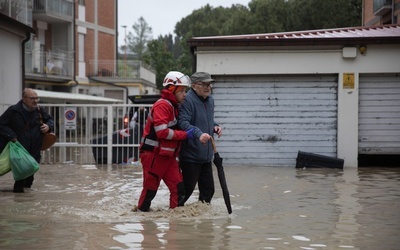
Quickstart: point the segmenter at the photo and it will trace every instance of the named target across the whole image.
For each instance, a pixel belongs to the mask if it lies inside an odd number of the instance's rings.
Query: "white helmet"
[[[182,86],[189,87],[191,83],[190,77],[180,72],[176,71],[170,71],[165,77],[163,83],[163,85],[164,87],[170,85],[178,86]]]

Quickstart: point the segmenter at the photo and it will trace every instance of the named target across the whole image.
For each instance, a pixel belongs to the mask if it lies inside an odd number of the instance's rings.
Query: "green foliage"
[[[132,34],[130,31],[127,37],[127,46],[129,50],[129,51],[134,52],[137,56],[138,60],[142,60],[143,54],[146,52],[147,48],[147,43],[151,40],[152,36],[152,29],[147,23],[143,17],[139,17],[137,24],[136,22],[132,27],[135,33],[136,34]]]
[[[158,90],[163,88],[162,84],[164,76],[173,68],[174,68],[174,64],[173,55],[168,48],[168,41],[167,37],[160,37],[156,40],[150,41],[147,45],[149,52],[144,55],[143,60],[149,65],[156,71],[156,83]]]
[[[287,30],[289,31],[323,29],[347,27],[360,26],[361,22],[362,0],[332,0],[328,1],[324,0],[290,0],[288,7],[290,13],[297,13],[289,16],[289,20]]]

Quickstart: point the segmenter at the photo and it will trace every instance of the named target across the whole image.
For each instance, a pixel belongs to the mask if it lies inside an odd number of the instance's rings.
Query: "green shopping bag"
[[[9,147],[10,141],[5,147],[1,153],[0,156],[0,176],[1,176],[11,171],[11,168],[10,153]]]
[[[17,142],[9,144],[10,156],[11,164],[11,168],[13,175],[15,181],[21,180],[26,178],[32,175],[39,170],[39,165],[36,161],[24,147],[17,141]]]

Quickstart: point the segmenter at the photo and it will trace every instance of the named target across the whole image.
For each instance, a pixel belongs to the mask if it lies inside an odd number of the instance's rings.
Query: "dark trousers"
[[[214,183],[212,168],[212,162],[206,163],[180,162],[180,167],[182,171],[184,185],[185,187],[185,203],[189,199],[195,188],[198,183],[199,195],[199,200],[203,202],[210,203],[213,196],[215,190]]]
[[[31,188],[34,179],[34,175],[32,175],[22,180],[16,181],[15,180],[14,187],[14,192],[23,192],[24,190],[24,188]]]

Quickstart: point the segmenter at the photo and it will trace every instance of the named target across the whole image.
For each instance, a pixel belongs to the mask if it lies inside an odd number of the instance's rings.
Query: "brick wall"
[[[98,45],[99,49],[98,58],[100,60],[115,60],[116,58],[114,57],[116,49],[115,49],[114,45],[115,41],[115,37],[112,35],[100,32],[99,31],[98,38],[99,38]]]
[[[98,2],[98,9],[99,13],[98,14],[98,21],[99,25],[109,28],[113,29],[115,25],[115,20],[116,16],[115,9],[115,1],[113,0],[109,0],[105,1],[103,0]]]

